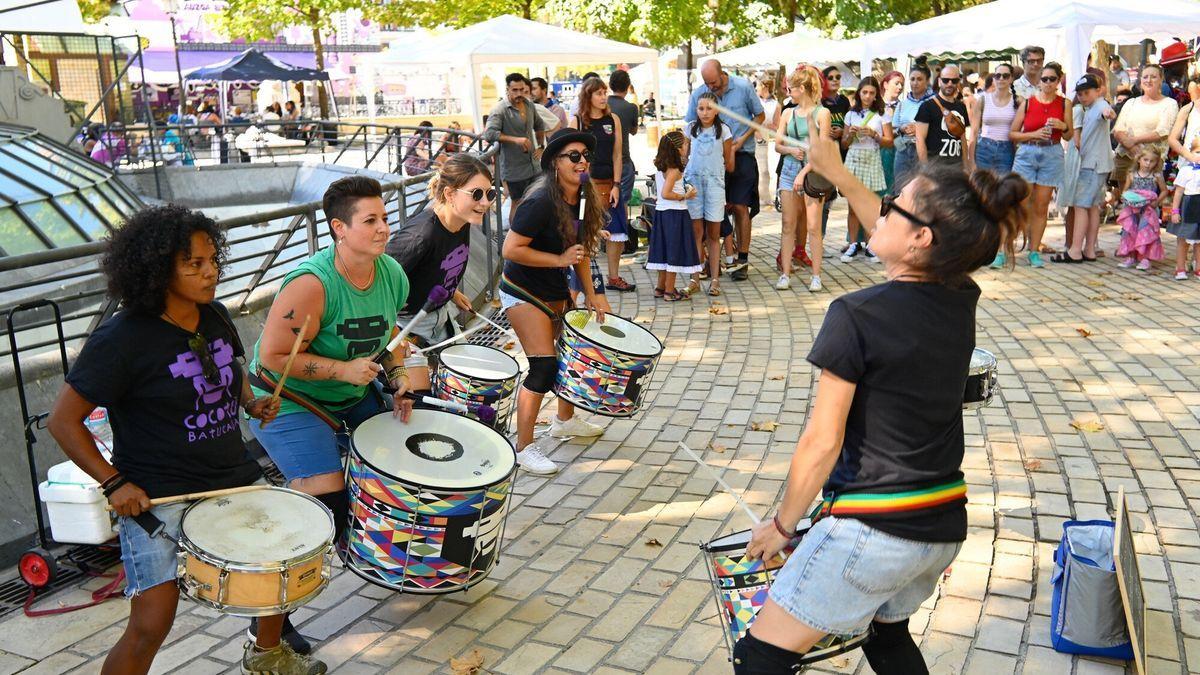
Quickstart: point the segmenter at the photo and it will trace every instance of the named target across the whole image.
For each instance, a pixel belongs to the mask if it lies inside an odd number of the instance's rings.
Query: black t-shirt
[[[215,303],[201,308],[198,332],[207,339],[209,350],[221,376],[216,386],[204,378],[201,362],[187,344],[192,334],[156,316],[124,310],[103,323],[91,334],[65,380],[86,400],[107,408],[114,437],[113,462],[118,471],[153,498],[252,484],[261,475],[259,467],[246,453],[239,426],[239,399],[243,378],[243,350],[224,307]]]
[[[938,284],[892,281],[842,296],[831,304],[808,358],[811,363],[857,385],[849,412],[841,454],[824,488],[825,494],[906,492],[962,480],[961,466],[964,452],[962,409],[963,393],[975,338],[975,312],[980,290],[972,281],[957,289]],[[889,534],[919,541],[962,541],[966,535],[965,499],[923,510],[854,516]]]
[[[555,206],[542,188],[532,193],[528,193],[518,206],[510,227],[512,231],[532,239],[530,246],[533,250],[559,255],[568,248],[560,232]],[[564,300],[570,297],[565,267],[532,267],[506,260],[503,274],[510,282],[543,300],[552,301]]]
[[[821,99],[821,106],[829,110],[831,117],[831,127],[836,128],[843,127],[846,113],[850,111],[851,107],[849,99],[840,93],[836,93],[832,96]]]
[[[942,112],[937,103],[939,101],[948,113],[959,117],[964,127],[969,127],[966,107],[962,101],[947,101],[938,95],[924,102],[918,110],[915,121],[927,124],[926,145],[928,160],[953,160],[961,163],[962,153],[962,140],[951,135],[946,128]]]
[[[608,104],[614,115],[620,120],[622,128],[622,157],[624,162],[631,162],[629,136],[637,131],[639,115],[637,106],[618,96],[610,95],[608,99]]]
[[[606,114],[598,118],[584,120],[578,116],[581,129],[593,135],[596,140],[595,146],[592,152],[592,160],[590,164],[590,175],[592,179],[611,180],[614,176],[613,154],[616,138],[616,131],[613,114]]]
[[[386,252],[399,262],[410,282],[408,299],[403,312],[410,315],[418,312],[426,301],[431,290],[436,286],[441,286],[452,296],[457,289],[467,267],[470,247],[470,226],[465,226],[457,232],[451,232],[443,225],[431,206],[411,218],[406,226],[392,235],[386,247]]]

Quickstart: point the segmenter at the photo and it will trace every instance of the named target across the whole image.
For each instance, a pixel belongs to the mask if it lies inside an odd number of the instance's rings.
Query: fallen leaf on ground
[[[1042,467],[1042,461],[1039,459],[1028,459],[1023,462],[1024,467],[1028,470],[1036,470]]]
[[[1126,300],[1133,301],[1141,300],[1142,296],[1130,292],[1122,293],[1122,298]]]
[[[1087,338],[1091,336],[1092,332],[1082,327],[1076,327],[1075,330],[1081,337]]]
[[[777,422],[771,421],[762,421],[758,422],[753,422],[750,426],[751,430],[758,431],[764,431],[773,432],[779,426]]]
[[[659,586],[664,589],[669,588],[673,585],[673,582],[669,580],[664,580],[659,582]]]
[[[1101,293],[1101,294],[1094,296],[1090,296],[1088,300],[1095,301],[1106,301],[1112,299],[1106,294]]]
[[[726,446],[719,444],[713,444],[709,446],[711,450],[718,453],[723,453],[727,450]]]
[[[1088,286],[1098,287],[1102,287],[1105,285],[1103,281],[1098,279],[1090,279],[1085,282]]]
[[[1080,431],[1089,432],[1098,432],[1104,430],[1104,426],[1101,422],[1094,420],[1075,420],[1070,423],[1070,426]]]
[[[651,538],[645,542],[645,545],[651,547],[662,547],[663,545],[655,538]]]
[[[1113,271],[1109,270],[1107,271],[1102,271],[1097,273],[1098,276],[1102,276],[1111,275]]]
[[[773,375],[767,379],[777,381],[785,379],[785,375]]]
[[[516,342],[514,341],[508,341],[503,345],[503,349],[507,351],[511,350],[516,346]]]
[[[729,311],[727,307],[720,305],[713,305],[709,307],[709,313],[715,315],[723,315],[728,314]]]
[[[455,675],[475,675],[483,670],[484,659],[482,653],[477,649],[473,649],[470,655],[460,658],[451,657],[450,662],[451,672]]]

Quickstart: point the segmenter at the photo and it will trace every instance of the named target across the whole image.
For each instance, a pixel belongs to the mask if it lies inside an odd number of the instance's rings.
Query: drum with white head
[[[443,349],[438,355],[438,365],[432,383],[433,391],[438,398],[455,402],[487,405],[495,409],[496,417],[492,427],[502,432],[507,431],[512,412],[515,408],[515,394],[520,374],[519,364],[513,357],[500,350],[480,345],[458,344]]]
[[[571,310],[564,316],[564,328],[558,340],[558,371],[555,384],[556,395],[578,407],[599,414],[616,417],[630,417],[639,410],[656,362],[663,349],[662,343],[652,332],[622,317],[607,313],[603,322],[586,316],[583,310]]]

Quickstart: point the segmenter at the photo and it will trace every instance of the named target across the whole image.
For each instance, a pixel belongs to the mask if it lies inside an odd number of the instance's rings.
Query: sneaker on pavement
[[[558,466],[546,456],[538,446],[541,439],[537,440],[516,453],[517,462],[521,469],[536,475],[552,475],[559,471]]]
[[[1028,254],[1028,258],[1030,266],[1034,268],[1044,268],[1044,263],[1042,257],[1040,253],[1036,251],[1032,251]]]
[[[290,614],[285,616],[284,623],[282,630],[282,639],[297,653],[301,655],[306,655],[311,654],[312,646],[310,642],[302,635],[297,630],[291,623]],[[247,637],[252,641],[257,641],[257,626],[258,622],[257,618],[251,618],[249,627],[247,630]]]
[[[589,423],[575,416],[565,421],[560,421],[555,415],[552,419],[549,434],[556,438],[584,437],[601,436],[604,432],[604,428],[598,425]]]
[[[1135,268],[1141,271],[1149,271],[1151,268],[1151,262],[1147,259],[1143,259]]]
[[[790,288],[790,280],[788,274],[782,274],[779,278],[774,287],[777,290],[786,290]]]
[[[1174,278],[1176,280],[1188,280],[1188,275],[1186,271],[1181,269],[1175,271]],[[1200,278],[1200,272],[1196,275]]]
[[[1121,260],[1121,262],[1117,264],[1119,268],[1125,268],[1125,269],[1133,267],[1135,265],[1135,261],[1132,257],[1128,257]]]
[[[251,640],[244,645],[244,654],[241,663],[241,673],[249,675],[323,675],[328,671],[325,663],[312,657],[298,654],[286,642],[282,642],[275,648],[260,652]]]
[[[748,277],[748,269],[749,265],[747,261],[738,261],[730,270],[730,276],[733,281],[745,281]]]
[[[869,247],[869,244],[864,244],[863,248],[867,262],[874,264],[880,262],[878,258]]]
[[[814,292],[821,291],[823,287],[821,280],[819,276],[812,276],[810,284],[808,288],[810,292]]]
[[[991,268],[995,269],[999,269],[1003,268],[1006,264],[1006,255],[1003,253],[997,253],[990,265]]]
[[[854,257],[858,255],[859,251],[859,247],[857,242],[851,242],[846,248],[840,257],[841,262],[848,263],[852,261]]]

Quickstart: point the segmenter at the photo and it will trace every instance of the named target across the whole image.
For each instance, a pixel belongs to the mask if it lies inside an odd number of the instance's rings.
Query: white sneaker
[[[774,287],[777,290],[786,290],[790,288],[790,280],[788,274],[781,274],[777,282]]]
[[[584,437],[601,436],[604,432],[603,427],[583,421],[579,417],[573,416],[566,421],[560,421],[556,416],[552,418],[549,434],[556,438]]]
[[[1177,270],[1174,275],[1174,280],[1188,280],[1188,275],[1185,270]]]
[[[849,264],[859,252],[858,242],[851,242],[847,247],[840,257],[841,262]]]
[[[821,280],[819,276],[813,276],[810,283],[809,288],[808,286],[809,291],[814,292],[821,291],[823,287]]]
[[[1122,259],[1120,263],[1118,263],[1118,267],[1127,269],[1132,267],[1136,264],[1132,257]]]
[[[1147,259],[1143,259],[1135,268],[1141,271],[1149,271],[1151,268],[1151,262]]]
[[[551,475],[559,472],[559,467],[544,454],[538,447],[538,440],[516,453],[517,464],[525,471],[537,475]]]

